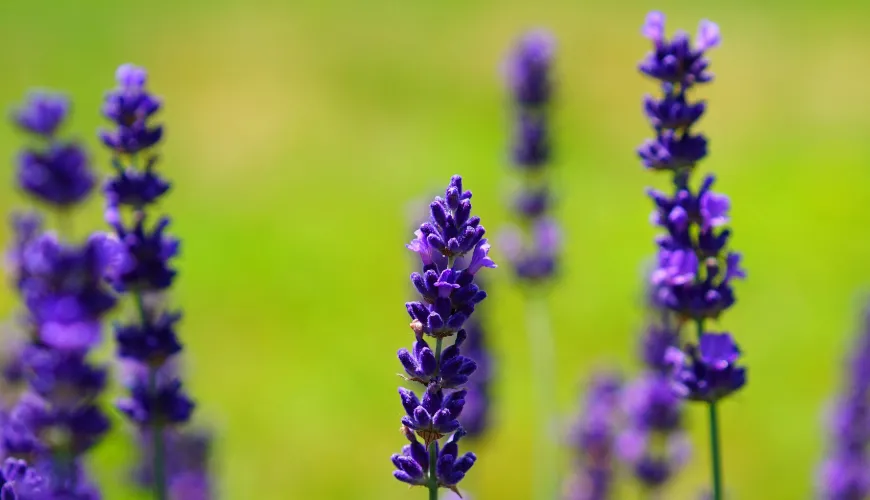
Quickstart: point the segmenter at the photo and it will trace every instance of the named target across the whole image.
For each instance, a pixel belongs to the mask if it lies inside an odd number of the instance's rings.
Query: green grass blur
[[[733,198],[734,247],[743,251],[750,277],[737,288],[739,303],[721,322],[743,345],[752,382],[722,407],[726,481],[735,498],[791,500],[810,496],[815,464],[824,450],[820,411],[837,386],[844,354],[870,283],[870,126],[866,26],[870,8],[845,0],[789,0],[709,2],[486,1],[194,0],[117,1],[11,0],[0,2],[0,106],[12,106],[34,85],[69,91],[76,102],[72,130],[91,144],[96,162],[107,173],[107,153],[97,147],[98,106],[118,64],[132,61],[150,69],[152,90],[165,98],[167,136],[161,168],[176,184],[164,207],[184,243],[175,301],[182,306],[191,390],[201,403],[198,417],[218,432],[218,479],[224,499],[421,499],[391,478],[388,456],[401,447],[396,349],[412,342],[403,305],[407,295],[408,203],[443,187],[452,173],[462,173],[475,193],[475,209],[493,234],[507,221],[506,101],[497,66],[514,37],[529,27],[548,26],[558,38],[557,179],[567,243],[564,274],[550,299],[557,340],[558,406],[566,420],[575,409],[580,382],[591,368],[612,363],[634,371],[634,342],[641,323],[640,288],[643,265],[653,251],[644,185],[666,186],[665,176],[642,171],[633,150],[649,133],[640,113],[640,96],[656,89],[634,69],[648,47],[638,32],[647,9],[658,8],[669,14],[669,29],[693,29],[703,16],[720,22],[725,43],[712,54],[716,82],[698,91],[711,102],[701,127],[711,137],[711,156],[701,167],[719,174],[718,188]],[[474,447],[481,458],[466,483],[475,498],[530,498],[531,388],[520,296],[511,286],[506,266],[494,273],[486,310],[498,359],[497,420],[487,441]],[[124,487],[131,446],[121,422],[92,460],[109,499],[134,498]],[[708,480],[704,412],[696,407],[690,416],[696,456],[667,498],[690,498]],[[101,202],[95,199],[76,222],[79,233],[101,226]],[[22,138],[7,125],[0,128],[0,158],[12,158]],[[0,184],[0,213],[24,203],[7,182]],[[15,300],[6,289],[0,295],[1,312],[11,312]]]

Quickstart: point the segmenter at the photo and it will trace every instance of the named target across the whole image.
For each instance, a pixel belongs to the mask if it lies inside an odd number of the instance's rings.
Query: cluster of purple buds
[[[102,279],[115,260],[116,246],[105,234],[93,234],[82,245],[66,241],[53,232],[44,231],[40,218],[32,214],[14,217],[15,242],[8,255],[9,268],[25,309],[21,320],[30,340],[19,352],[20,372],[27,384],[26,390],[6,416],[0,437],[4,454],[27,459],[45,478],[44,490],[49,494],[67,498],[95,498],[97,492],[86,479],[80,457],[99,442],[109,429],[109,421],[96,402],[106,385],[106,369],[89,363],[89,353],[101,343],[102,319],[115,306],[115,298]],[[56,134],[68,114],[68,101],[61,96],[35,92],[13,118],[16,124],[36,140],[18,158],[18,186],[36,201],[57,211],[63,229],[72,209],[89,195],[96,181],[83,149],[75,143],[62,141]]]
[[[144,69],[126,63],[117,69],[116,76],[118,87],[106,95],[102,114],[115,124],[113,129],[100,131],[100,137],[113,154],[112,163],[116,174],[106,182],[104,189],[107,202],[106,218],[120,245],[119,257],[107,279],[117,291],[130,297],[135,307],[135,316],[114,326],[119,355],[129,370],[127,385],[131,395],[118,402],[118,408],[144,433],[153,437],[153,451],[154,489],[159,498],[166,498],[168,485],[167,434],[174,431],[175,426],[189,422],[195,403],[186,395],[172,363],[183,349],[175,328],[182,315],[167,306],[163,296],[177,277],[171,261],[179,252],[179,241],[166,233],[169,217],[161,217],[151,224],[148,212],[169,189],[170,185],[154,169],[158,158],[154,150],[162,137],[162,126],[150,123],[153,116],[161,107],[161,102],[146,89],[147,75]]]
[[[586,392],[584,409],[571,431],[570,440],[574,453],[573,471],[565,487],[564,500],[604,500],[612,498],[614,489],[614,477],[616,472],[615,453],[617,431],[620,421],[620,401],[622,389],[622,383],[619,377],[609,373],[600,373],[593,377]]]
[[[523,177],[513,203],[520,227],[508,229],[504,236],[503,246],[518,278],[525,281],[538,282],[552,277],[556,273],[560,236],[559,229],[550,215],[554,203],[546,166],[550,163],[549,109],[552,98],[552,69],[554,41],[550,34],[542,31],[533,31],[521,38],[508,58],[506,70],[508,87],[512,95],[512,107],[515,124],[512,148],[513,163]]]
[[[426,388],[421,399],[412,389],[400,388],[399,392],[406,415],[401,418],[403,432],[410,444],[404,447],[402,454],[393,455],[394,476],[403,482],[428,488],[431,496],[441,487],[458,492],[457,485],[477,459],[473,453],[459,454],[458,442],[466,433],[459,422],[465,403],[467,392],[463,387],[477,368],[475,361],[460,352],[467,338],[464,326],[486,294],[474,281],[475,276],[483,267],[494,268],[495,264],[488,256],[490,246],[484,237],[485,231],[478,217],[471,215],[471,192],[463,190],[461,177],[453,176],[443,198],[437,196],[430,206],[430,220],[422,224],[408,248],[420,256],[423,272],[413,272],[410,279],[422,300],[405,304],[416,339],[412,350],[400,349],[398,357],[406,373],[406,379]],[[443,349],[443,340],[453,337],[455,342]],[[434,351],[425,338],[435,342]],[[438,441],[449,435],[443,446]]]
[[[705,103],[691,103],[687,92],[696,85],[712,81],[706,51],[717,46],[721,40],[718,27],[710,21],[702,21],[694,45],[685,33],[679,31],[670,41],[664,37],[664,14],[652,12],[647,17],[642,33],[653,42],[653,49],[640,65],[641,72],[659,81],[663,96],[659,99],[647,96],[644,102],[644,109],[656,133],[655,139],[649,140],[637,150],[644,165],[649,169],[672,172],[674,195],[653,190],[649,193],[656,207],[651,221],[666,231],[656,239],[659,249],[656,268],[651,278],[656,305],[673,312],[680,322],[692,320],[698,327],[699,345],[687,347],[686,360],[672,355],[669,361],[676,365],[677,376],[687,398],[708,401],[717,399],[738,389],[745,383],[745,371],[735,367],[739,350],[730,335],[706,333],[703,327],[705,320],[718,318],[722,312],[734,304],[733,281],[745,277],[745,272],[740,266],[741,254],[727,250],[730,229],[723,228],[728,224],[730,203],[726,196],[710,191],[715,177],[707,176],[697,191],[692,190],[690,183],[695,164],[707,155],[707,138],[692,129],[705,111]]]
[[[844,387],[832,406],[827,423],[830,447],[826,458],[820,466],[817,482],[818,498],[825,500],[860,500],[870,496],[870,307],[865,311],[861,334],[856,340],[852,356],[848,363]]]

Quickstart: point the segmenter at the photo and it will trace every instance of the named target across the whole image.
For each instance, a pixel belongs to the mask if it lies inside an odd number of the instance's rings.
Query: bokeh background
[[[629,373],[636,368],[634,345],[642,318],[640,296],[642,269],[654,250],[644,185],[666,186],[665,177],[642,170],[633,150],[649,133],[640,112],[640,96],[656,89],[634,69],[649,47],[638,31],[646,12],[654,7],[669,14],[669,27],[693,30],[704,16],[720,23],[725,43],[712,54],[716,82],[698,90],[711,104],[701,127],[711,138],[711,155],[701,167],[719,174],[718,188],[733,198],[734,247],[743,251],[750,278],[738,286],[739,303],[722,321],[743,345],[751,374],[749,387],[723,405],[726,481],[735,499],[807,499],[824,445],[820,411],[838,385],[843,357],[870,285],[870,93],[866,84],[870,63],[869,4],[848,0],[618,1],[522,1],[158,0],[137,3],[100,0],[7,0],[0,3],[0,106],[12,107],[33,85],[65,90],[75,99],[72,132],[91,144],[97,167],[108,173],[107,154],[97,147],[98,108],[118,63],[134,62],[150,69],[152,90],[164,97],[167,134],[161,167],[176,183],[164,206],[184,244],[175,301],[183,307],[189,383],[200,404],[198,420],[217,430],[217,478],[225,499],[394,499],[423,497],[393,480],[388,456],[401,447],[396,349],[412,342],[403,305],[408,293],[409,202],[427,197],[460,172],[475,193],[475,209],[493,234],[507,221],[506,98],[498,68],[510,43],[528,27],[548,27],[558,39],[557,178],[566,243],[563,274],[550,299],[557,344],[558,408],[566,420],[576,408],[582,381],[591,368],[613,364]],[[480,499],[530,497],[532,392],[520,297],[504,267],[493,274],[485,310],[498,362],[496,421],[487,440],[474,446],[480,459],[465,485]],[[136,498],[124,488],[131,445],[121,421],[92,459],[109,498]],[[690,423],[699,450],[668,498],[688,498],[708,480],[703,409],[694,408]],[[22,138],[7,126],[0,128],[0,158],[6,158],[5,178],[12,181],[12,159]],[[77,233],[102,226],[99,199],[77,218]],[[21,205],[23,201],[8,182],[0,183],[0,211]],[[11,314],[15,299],[4,289],[0,309]]]

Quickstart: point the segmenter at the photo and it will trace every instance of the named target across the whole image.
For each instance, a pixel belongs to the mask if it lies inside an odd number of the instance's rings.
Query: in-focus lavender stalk
[[[115,305],[115,299],[101,279],[114,259],[115,246],[104,234],[93,234],[82,244],[73,243],[69,223],[73,209],[89,195],[96,183],[86,153],[77,143],[61,139],[57,133],[68,114],[69,104],[64,96],[34,92],[13,117],[15,123],[31,137],[31,142],[18,157],[18,186],[34,201],[56,213],[61,234],[45,231],[39,217],[32,215],[15,216],[16,244],[7,256],[12,277],[25,307],[24,325],[31,339],[19,354],[28,387],[7,417],[2,430],[2,447],[5,454],[30,460],[45,478],[43,493],[54,498],[96,499],[100,493],[87,480],[81,465],[81,456],[99,442],[109,428],[109,422],[96,402],[106,385],[106,369],[89,363],[88,355],[100,343],[103,316]]]
[[[564,496],[565,500],[606,500],[613,497],[616,464],[614,460],[617,435],[620,419],[619,409],[622,389],[622,380],[612,373],[597,373],[591,378],[585,397],[584,409],[571,431],[570,441],[574,451],[574,462],[572,474],[565,488]]]
[[[864,312],[862,329],[856,341],[847,364],[843,389],[834,402],[829,415],[827,424],[829,437],[828,455],[819,468],[817,482],[818,499],[823,500],[862,500],[870,497],[870,433],[870,306]]]
[[[695,85],[712,81],[705,52],[720,43],[719,26],[707,20],[701,22],[694,46],[686,33],[678,32],[671,40],[665,39],[665,19],[661,12],[652,12],[647,17],[642,32],[653,44],[653,49],[639,65],[640,72],[661,82],[662,96],[658,99],[648,96],[644,99],[644,110],[657,135],[639,148],[638,153],[645,167],[652,170],[670,172],[673,178],[674,196],[651,190],[650,195],[656,206],[653,222],[667,231],[656,239],[659,247],[657,268],[651,278],[657,304],[675,313],[678,326],[690,320],[697,329],[697,344],[689,344],[684,352],[672,347],[666,355],[674,370],[674,375],[681,394],[686,399],[706,402],[709,413],[713,492],[714,500],[722,499],[722,479],[717,410],[718,400],[743,386],[745,382],[745,369],[737,366],[739,350],[729,333],[715,334],[704,329],[706,320],[715,319],[735,302],[731,284],[734,279],[746,277],[740,265],[740,254],[726,250],[731,230],[721,228],[728,223],[729,199],[711,191],[713,176],[707,176],[695,193],[689,184],[696,163],[707,155],[707,139],[692,129],[707,108],[704,102],[690,103],[687,92]]]
[[[171,186],[154,170],[158,157],[154,149],[162,138],[163,126],[151,124],[151,117],[161,108],[161,102],[145,89],[147,76],[144,69],[126,63],[117,69],[116,76],[118,86],[106,95],[101,113],[115,125],[113,129],[99,132],[102,142],[112,151],[115,174],[106,184],[104,190],[107,201],[106,218],[120,242],[121,254],[118,264],[108,278],[116,290],[130,297],[137,313],[125,323],[115,325],[118,356],[131,367],[128,385],[130,396],[118,402],[118,408],[142,431],[153,438],[153,491],[155,499],[166,500],[168,495],[167,433],[190,420],[195,404],[183,391],[181,382],[170,363],[183,350],[175,331],[182,314],[166,306],[165,293],[173,284],[176,273],[170,262],[178,254],[179,241],[165,233],[170,218],[164,216],[149,225],[148,212]]]
[[[401,454],[393,454],[394,475],[399,481],[428,488],[430,500],[437,500],[439,487],[458,492],[457,485],[476,461],[474,453],[459,454],[458,441],[466,435],[459,422],[467,392],[462,388],[476,369],[476,362],[460,352],[467,336],[464,326],[486,294],[474,281],[476,274],[484,267],[495,268],[495,264],[488,256],[490,246],[484,236],[485,232],[479,217],[471,215],[471,191],[463,190],[461,176],[453,176],[443,198],[437,196],[430,206],[430,220],[422,224],[408,248],[420,256],[423,271],[411,273],[411,281],[420,296],[420,301],[407,303],[406,308],[412,320],[411,326],[416,338],[412,350],[400,349],[397,355],[409,380],[426,388],[421,399],[411,390],[400,387],[399,392],[406,415],[401,419],[403,433],[408,441]],[[455,337],[455,342],[443,349],[444,339]],[[429,346],[425,337],[435,340],[434,352]]]
[[[550,114],[553,91],[552,65],[555,42],[551,34],[540,30],[527,33],[517,41],[506,62],[507,83],[512,99],[511,111],[514,122],[512,162],[521,179],[513,204],[518,227],[507,229],[503,235],[502,245],[525,292],[527,331],[531,360],[537,427],[533,460],[533,496],[541,500],[554,498],[557,489],[556,455],[557,425],[553,403],[555,399],[554,349],[546,298],[541,287],[551,281],[556,272],[560,238],[559,228],[551,215],[553,200],[550,178]]]

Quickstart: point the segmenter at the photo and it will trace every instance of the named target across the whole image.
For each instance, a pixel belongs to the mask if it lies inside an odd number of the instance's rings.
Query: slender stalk
[[[152,458],[153,480],[153,492],[155,500],[166,500],[168,497],[165,465],[166,461],[165,444],[163,426],[157,417],[151,428],[153,453]],[[142,325],[146,325],[149,320],[144,301],[144,295],[140,290],[133,293],[136,306]],[[158,367],[150,366],[148,377],[148,389],[150,394],[156,395],[158,391]]]
[[[715,401],[710,401],[709,406],[710,438],[712,465],[713,487],[714,500],[722,500],[722,482],[721,459],[719,440],[718,418],[717,411],[717,406]]]
[[[722,470],[717,407],[715,401],[708,402],[708,410],[710,434],[711,470],[713,486],[713,500],[722,500]],[[696,321],[698,340],[704,332],[704,318],[697,318]]]
[[[438,484],[436,467],[437,455],[437,440],[433,440],[429,445],[429,480],[428,484],[429,496],[429,500],[438,500]],[[443,340],[440,336],[436,341],[435,360],[436,358],[436,370],[440,370],[440,359],[443,345]]]
[[[545,296],[529,293],[526,297],[526,307],[527,335],[531,357],[531,375],[533,391],[536,397],[534,403],[537,432],[534,437],[533,472],[533,498],[540,500],[550,500],[556,496],[557,475],[555,439],[553,433],[555,411],[553,407],[555,399],[554,349],[548,309]]]

